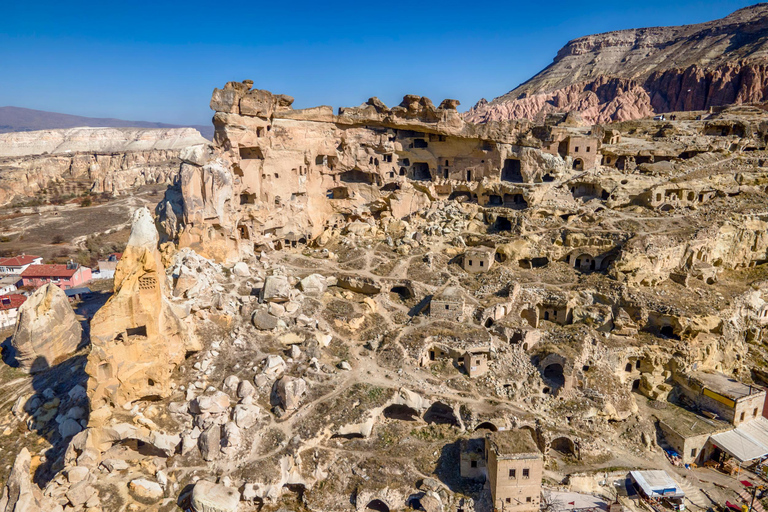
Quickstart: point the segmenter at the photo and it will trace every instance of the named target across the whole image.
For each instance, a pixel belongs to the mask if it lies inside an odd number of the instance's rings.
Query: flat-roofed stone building
[[[485,445],[488,476],[495,510],[507,512],[539,511],[543,470],[543,457],[528,429],[493,432],[487,435]]]

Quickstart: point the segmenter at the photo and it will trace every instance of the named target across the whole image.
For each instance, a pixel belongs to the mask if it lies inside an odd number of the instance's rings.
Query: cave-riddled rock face
[[[197,347],[196,339],[170,307],[166,297],[169,293],[167,279],[157,246],[158,235],[152,218],[147,208],[136,210],[133,217],[132,230],[128,245],[115,271],[115,291],[108,301],[96,314],[91,323],[91,338],[92,348],[86,369],[89,376],[88,390],[92,409],[119,406],[140,398],[163,397],[168,396],[171,374],[187,353]]]

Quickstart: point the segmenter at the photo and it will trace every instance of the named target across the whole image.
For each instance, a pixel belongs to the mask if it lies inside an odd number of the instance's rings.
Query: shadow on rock
[[[41,457],[41,465],[37,468],[32,480],[43,489],[63,466],[64,455],[73,436],[83,430],[87,424],[90,410],[86,392],[87,386],[87,377],[85,370],[87,355],[81,353],[32,375],[33,394],[20,397],[13,408],[14,415],[24,418],[28,428],[47,440],[52,445]]]

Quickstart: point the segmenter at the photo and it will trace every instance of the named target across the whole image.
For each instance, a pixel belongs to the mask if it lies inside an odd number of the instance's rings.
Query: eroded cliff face
[[[133,218],[131,237],[115,272],[115,292],[91,321],[91,350],[85,372],[89,375],[88,394],[92,410],[90,420],[97,425],[110,417],[112,407],[149,397],[166,397],[170,392],[171,375],[187,353],[199,349],[199,343],[193,333],[179,317],[167,298],[170,293],[166,275],[157,246],[158,236],[152,217],[146,207],[136,211]]]
[[[640,118],[656,113],[707,109],[711,106],[762,102],[768,98],[768,79],[766,75],[766,44],[764,35],[768,27],[768,8],[761,4],[740,10],[723,19],[696,25],[625,30],[583,37],[572,41],[559,51],[553,63],[540,73],[512,91],[489,102],[481,100],[466,115],[467,120],[478,123],[510,119],[532,119],[550,112],[580,111],[588,121],[600,123]]]
[[[178,236],[180,244],[219,261],[234,261],[264,245],[305,243],[334,228],[350,216],[400,219],[439,198],[459,194],[468,198],[484,196],[483,202],[496,200],[523,205],[529,192],[521,187],[522,182],[541,181],[544,174],[564,172],[567,164],[561,155],[544,152],[541,141],[530,136],[530,123],[514,122],[475,125],[464,122],[456,109],[458,102],[446,99],[436,108],[428,98],[407,95],[399,106],[390,109],[374,97],[360,107],[342,108],[336,116],[328,106],[293,111],[290,97],[251,89],[252,82],[229,82],[224,89],[214,91],[212,102],[216,132],[214,146],[199,146],[183,151],[179,187],[157,208],[170,239]],[[483,182],[506,166],[510,177],[505,182],[491,185]]]
[[[85,192],[119,194],[143,185],[155,183],[170,184],[179,172],[179,151],[186,146],[207,142],[195,129],[72,128],[68,129],[0,134],[0,205],[36,198],[41,199]]]

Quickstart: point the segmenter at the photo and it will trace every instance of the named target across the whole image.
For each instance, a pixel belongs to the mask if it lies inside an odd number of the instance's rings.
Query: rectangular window
[[[523,471],[523,478],[529,478],[530,476],[530,471],[528,468],[524,468]]]
[[[510,502],[511,504],[511,498],[507,497],[509,498],[506,498],[505,502],[509,504]]]
[[[588,153],[590,152],[590,148],[588,145],[586,148],[586,152]]]
[[[526,497],[526,503],[531,503],[532,501],[532,497]]]
[[[516,478],[516,469],[509,469],[509,478]]]
[[[579,152],[579,147],[575,147],[575,152]]]
[[[477,466],[477,462],[476,460],[472,460],[471,462],[471,466],[472,468],[476,468]]]
[[[758,411],[758,409],[756,408],[754,408],[753,413],[753,417],[757,417]]]
[[[691,451],[691,457],[695,457],[697,454],[697,450],[696,448],[692,448]]]
[[[745,413],[743,411],[740,416],[740,421],[744,421],[745,417]]]

